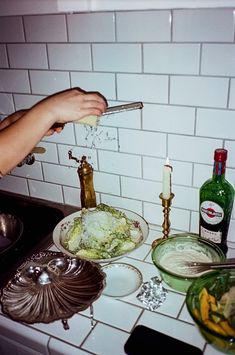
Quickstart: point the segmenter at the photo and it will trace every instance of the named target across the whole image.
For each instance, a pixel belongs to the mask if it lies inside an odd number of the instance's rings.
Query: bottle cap
[[[227,150],[225,149],[216,149],[214,153],[214,160],[216,161],[223,162],[227,160]]]

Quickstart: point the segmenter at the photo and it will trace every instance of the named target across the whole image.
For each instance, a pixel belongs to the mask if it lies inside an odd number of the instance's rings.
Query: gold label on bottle
[[[224,217],[224,212],[222,208],[219,205],[212,201],[203,201],[201,205],[200,212],[203,219],[206,223],[213,225],[219,224],[223,219]]]

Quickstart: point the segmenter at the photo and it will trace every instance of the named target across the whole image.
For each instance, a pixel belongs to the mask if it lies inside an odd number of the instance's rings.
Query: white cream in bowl
[[[185,264],[188,262],[210,262],[213,260],[204,253],[202,252],[202,248],[199,247],[197,251],[196,249],[191,250],[187,250],[188,248],[178,250],[174,250],[170,251],[164,255],[162,257],[160,262],[161,266],[167,270],[180,276],[189,276],[187,277],[199,275],[199,273],[195,273],[195,271],[193,268],[191,269]]]

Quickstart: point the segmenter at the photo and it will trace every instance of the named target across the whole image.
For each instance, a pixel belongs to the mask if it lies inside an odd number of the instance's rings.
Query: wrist
[[[29,112],[30,116],[39,124],[40,123],[38,122],[39,120],[45,129],[50,129],[51,126],[57,121],[57,117],[54,112],[50,107],[46,107],[47,105],[39,103],[40,104],[35,105]]]

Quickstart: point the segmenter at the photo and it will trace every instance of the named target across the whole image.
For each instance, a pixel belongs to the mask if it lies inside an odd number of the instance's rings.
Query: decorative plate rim
[[[133,211],[127,209],[119,208],[116,207],[114,208],[126,214],[127,217],[133,220],[135,220],[139,222],[142,230],[143,235],[143,239],[141,241],[136,247],[128,252],[121,255],[106,259],[95,259],[79,257],[82,259],[88,260],[97,263],[109,263],[117,260],[128,255],[132,252],[138,249],[146,240],[148,236],[149,232],[149,225],[147,221],[141,216],[137,213]],[[66,228],[68,224],[72,222],[75,217],[80,217],[81,215],[81,210],[79,210],[67,216],[60,221],[55,227],[52,234],[53,242],[58,249],[62,252],[72,257],[77,257],[77,256],[69,251],[65,248],[63,246],[61,243],[61,232],[62,228]],[[90,210],[95,210],[95,208],[91,208]]]
[[[117,262],[119,263],[111,263],[106,265],[102,267],[102,269],[106,274],[106,287],[103,289],[102,294],[106,296],[113,297],[125,297],[133,293],[140,287],[143,282],[143,278],[142,274],[138,268],[130,264],[122,262]],[[130,283],[128,283],[128,288],[123,288],[124,286],[124,282],[122,285],[122,292],[118,292],[114,290],[110,290],[111,287],[112,289],[112,285],[113,284],[109,283],[110,279],[110,276],[109,271],[117,271],[120,277],[120,269],[124,269],[124,270],[128,269],[129,273],[131,273],[131,280],[135,282],[134,283],[130,289]],[[124,281],[129,281],[129,277],[127,280],[127,273],[124,273],[124,276],[122,273],[121,277],[126,277],[122,280]]]

